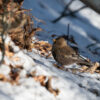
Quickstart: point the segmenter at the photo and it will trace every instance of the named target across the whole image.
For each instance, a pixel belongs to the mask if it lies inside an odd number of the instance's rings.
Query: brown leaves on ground
[[[12,46],[9,45],[11,44],[5,44],[5,56],[8,56],[6,57],[11,58],[13,55],[14,57],[14,51]],[[1,53],[3,49],[3,45],[1,40],[0,42],[0,51]]]
[[[40,53],[42,56],[46,56],[47,58],[51,56],[51,53],[50,52],[52,48],[52,45],[44,41],[37,41],[39,42],[35,42],[33,45],[33,48],[37,49]]]
[[[48,91],[49,89],[49,93],[50,92],[56,96],[59,95],[59,91],[60,93],[59,89],[53,89],[51,83],[52,77],[49,77],[47,83],[46,81],[46,85],[45,85],[47,89]]]
[[[35,81],[41,82],[39,83],[43,86],[45,86],[45,84],[46,76],[42,75],[38,76],[35,76],[33,77]]]
[[[16,25],[17,26],[12,27],[12,29],[10,29],[9,34],[11,38],[14,42],[15,44],[21,48],[26,49],[30,49],[31,41],[32,43],[32,38],[34,35],[36,31],[33,27],[33,22],[30,16],[24,13],[23,10],[24,9],[19,9],[21,10],[18,10],[15,17],[13,16],[15,20],[14,21]],[[18,24],[19,21],[19,26]],[[17,17],[18,15],[18,19]]]
[[[13,56],[14,56],[14,52],[12,47],[8,45],[6,45],[5,48],[5,55],[10,58]]]
[[[0,81],[5,81],[3,82],[7,81],[7,79],[3,74],[0,74]]]
[[[58,95],[60,91],[58,90],[60,89],[53,89],[51,83],[52,77],[49,77],[47,81],[48,82],[45,82],[46,78],[46,76],[42,75],[38,76],[35,76],[34,79],[35,80],[39,82],[41,82],[39,83],[43,86],[50,92],[56,96]]]
[[[19,85],[19,82],[18,82],[20,78],[20,71],[24,68],[21,66],[17,66],[19,65],[14,66],[10,65],[9,68],[10,66],[11,70],[9,74],[10,78],[8,81],[9,82],[13,85],[15,85],[13,84]]]
[[[9,74],[9,77],[4,76],[6,75],[0,74],[0,81],[7,82],[11,83],[12,85],[16,84],[16,85],[20,84],[18,82],[20,78],[20,71],[22,68],[22,66],[15,66],[15,67],[11,65],[9,65],[9,66],[11,70]]]
[[[1,4],[3,5],[0,5],[0,32],[4,32],[5,30],[5,34],[9,33],[10,30],[14,28],[15,29],[17,27],[22,27],[26,22],[25,16],[26,17],[24,14],[22,16],[20,12],[18,15],[18,11],[20,11],[20,7],[22,6],[17,3],[13,2],[13,0],[9,0],[5,1],[6,0],[1,0]]]
[[[51,50],[51,46],[50,44],[43,41],[35,42],[36,43],[32,44],[32,37],[36,34],[34,33],[38,31],[42,31],[42,29],[40,28],[34,28],[34,22],[32,20],[33,16],[31,15],[29,11],[31,10],[21,9],[23,8],[21,8],[23,0],[19,0],[18,2],[14,2],[13,0],[7,0],[9,1],[4,3],[6,4],[3,5],[4,1],[3,3],[4,0],[1,0],[0,5],[1,3],[0,7],[1,5],[0,14],[0,32],[3,32],[9,34],[9,35],[14,43],[22,49],[26,49],[31,51],[33,47],[34,48],[35,48],[41,52],[39,53],[43,56],[46,56],[47,58],[51,55],[49,51]],[[4,26],[5,24],[6,26],[6,27]],[[6,30],[4,31],[4,28]],[[6,8],[6,12],[5,10]],[[2,15],[3,13],[3,17]]]
[[[92,74],[96,72],[96,73],[100,74],[100,63],[96,62],[91,66],[87,66],[85,65],[79,68],[65,68],[64,66],[60,66],[56,64],[53,64],[54,66],[55,67],[62,70],[71,72],[75,74],[75,73],[79,72],[86,73],[84,72],[89,73],[91,73]]]
[[[35,48],[40,51],[40,54],[44,56],[48,57],[52,54],[50,54],[51,48],[52,46],[50,44],[43,41],[35,42],[32,47],[32,38],[35,34],[36,31],[40,31],[43,29],[39,28],[34,28],[34,23],[33,23],[31,15],[29,14],[29,10],[23,9],[21,8],[22,2],[24,0],[18,0],[18,2],[14,2],[13,0],[1,0],[0,3],[0,30],[1,34],[9,35],[14,43],[18,46],[23,49],[31,50],[31,48]],[[9,74],[9,78],[8,78],[2,74],[0,74],[0,80],[4,82],[9,82],[9,83],[18,85],[19,84],[18,82],[20,78],[20,71],[22,68],[22,66],[15,66],[9,65],[9,66],[11,70]],[[34,79],[35,80],[39,82],[42,86],[47,87],[45,88],[56,96],[57,94],[58,96],[59,90],[57,89],[53,89],[51,85],[51,78],[48,78],[47,82],[45,82],[45,81],[47,77],[43,75],[38,76],[34,76],[35,73],[31,73],[29,76],[31,75]],[[10,59],[11,59],[15,52],[14,53],[13,47],[10,46],[10,44],[5,44],[5,55]],[[0,47],[1,53],[3,50],[3,46],[4,46],[2,42],[3,42],[1,38],[0,41]]]
[[[36,76],[36,71],[32,71],[32,72],[27,74],[26,77],[27,78],[32,77],[33,79],[41,84],[41,86],[45,87],[47,90],[56,96],[58,95],[60,91],[58,90],[60,89],[53,89],[52,86],[54,84],[51,84],[52,78],[53,77],[48,77],[44,75],[40,75]],[[11,70],[9,74],[9,77],[4,76],[6,75],[0,74],[0,81],[4,82],[8,82],[13,85],[16,84],[14,85],[19,85],[20,73],[20,71],[24,68],[21,66],[15,66],[9,65],[9,66]]]
[[[43,29],[39,28],[34,28],[34,24],[32,20],[32,17],[29,11],[31,10],[28,10],[21,8],[23,0],[19,0],[15,2],[13,1],[15,0],[10,0],[4,1],[6,0],[1,0],[0,3],[0,32],[3,34],[9,34],[11,38],[17,46],[21,47],[19,48],[30,50],[31,48],[32,38],[34,35],[36,31],[40,31]]]
[[[10,77],[9,82],[12,84],[18,84],[18,81],[20,77],[19,74],[20,72],[18,68],[12,68],[10,74],[9,72]]]
[[[35,81],[39,82],[41,85],[42,86],[43,86],[50,92],[56,96],[58,95],[60,91],[58,90],[60,89],[53,89],[51,84],[52,78],[53,77],[48,77],[44,75],[40,75],[36,76],[35,73],[36,75],[36,71],[34,71],[32,72],[26,76],[29,77],[33,77]],[[47,77],[48,79],[46,82]]]
[[[32,38],[35,34],[35,32],[43,30],[40,28],[33,28],[33,23],[31,19],[31,17],[24,15],[27,17],[25,19],[27,20],[27,24],[26,22],[24,26],[23,24],[24,27],[23,28],[19,28],[18,26],[18,28],[11,31],[10,32],[9,34],[12,40],[13,40],[16,45],[23,49],[31,50],[32,45],[31,47],[32,43]],[[23,21],[22,19],[21,21]]]
[[[100,66],[100,64],[97,62],[93,64],[94,65],[88,68],[87,66],[83,66],[82,68],[82,72],[88,72],[92,74],[95,72],[97,72],[97,71]]]

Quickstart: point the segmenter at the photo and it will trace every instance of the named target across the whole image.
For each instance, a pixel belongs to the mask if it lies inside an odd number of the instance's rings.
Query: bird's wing
[[[65,58],[76,60],[78,59],[78,55],[73,49],[69,48],[62,48],[64,49],[59,49],[59,52],[61,52],[61,56],[63,56]]]
[[[78,54],[75,52],[76,51],[69,47],[65,47],[61,49],[63,53],[64,51],[65,55],[73,55],[74,56]]]

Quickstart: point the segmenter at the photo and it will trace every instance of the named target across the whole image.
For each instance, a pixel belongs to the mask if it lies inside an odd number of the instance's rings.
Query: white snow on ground
[[[19,50],[13,43],[11,43],[17,52],[14,56],[15,58],[16,56],[20,58],[21,59],[17,61],[13,61],[13,62],[6,57],[5,58],[5,59],[8,64],[10,63],[14,65],[18,64],[19,65],[23,65],[24,70],[22,69],[20,74],[19,85],[12,85],[9,83],[0,81],[0,100],[100,100],[100,76],[99,74],[81,73],[74,74],[70,72],[64,71],[61,70],[54,67],[53,64],[56,61],[52,58],[46,59],[45,57],[41,57],[34,49],[32,52],[27,52]],[[100,61],[100,55],[94,55],[94,54],[89,51],[86,47],[90,44],[93,43],[97,43],[96,45],[92,47],[92,51],[93,50],[98,47],[100,47],[100,16],[89,8],[87,8],[81,11],[76,14],[79,18],[67,17],[65,17],[55,24],[51,22],[53,20],[59,16],[61,11],[62,11],[64,6],[65,6],[64,2],[66,3],[67,0],[66,1],[62,0],[25,0],[23,6],[25,8],[32,9],[31,13],[36,17],[41,20],[42,20],[46,23],[45,24],[35,21],[35,26],[43,28],[43,31],[41,32],[36,33],[36,38],[38,38],[41,40],[47,41],[52,44],[52,39],[53,39],[50,35],[55,34],[58,36],[63,34],[67,34],[67,26],[69,22],[70,24],[70,34],[73,35],[80,49],[80,53],[84,56],[87,57],[93,61]],[[39,82],[37,82],[32,78],[27,78],[25,77],[27,72],[31,72],[32,71],[36,71],[37,73],[35,74],[40,75],[52,76],[52,86],[55,90],[57,88],[60,90],[59,95],[55,96],[46,89],[45,87],[41,86]],[[1,67],[0,65],[0,73],[2,73],[7,76],[10,72],[10,68],[6,65],[2,65]],[[77,10],[76,6],[79,7],[83,5],[83,4],[78,1],[76,3],[75,1],[71,7],[72,8]],[[95,40],[92,38],[90,37],[93,37],[97,39]],[[77,65],[72,65],[72,67],[75,66],[77,67]],[[10,41],[9,37],[7,41]],[[99,49],[99,54],[100,54],[100,50]]]

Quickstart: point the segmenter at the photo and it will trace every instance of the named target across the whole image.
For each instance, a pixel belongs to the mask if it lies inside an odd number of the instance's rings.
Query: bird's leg
[[[60,64],[52,64],[57,68],[63,70],[64,70],[64,66]]]

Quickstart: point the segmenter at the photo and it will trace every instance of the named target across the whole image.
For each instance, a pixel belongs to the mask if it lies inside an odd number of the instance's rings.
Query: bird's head
[[[66,42],[67,36],[63,35],[65,36],[61,36],[55,39],[54,44],[58,45],[59,47],[63,47],[67,45],[67,40]]]

